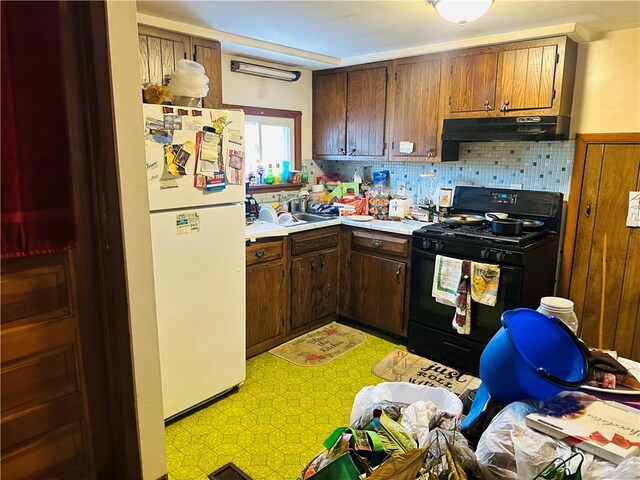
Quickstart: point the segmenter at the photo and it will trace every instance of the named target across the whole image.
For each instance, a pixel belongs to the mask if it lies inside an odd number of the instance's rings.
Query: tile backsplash
[[[438,187],[453,187],[460,185],[511,188],[515,184],[522,184],[524,189],[562,192],[567,197],[569,192],[575,145],[575,140],[546,142],[494,142],[462,143],[460,147],[460,160],[456,162],[430,163],[422,163],[387,161],[352,161],[307,160],[303,161],[303,167],[309,174],[310,182],[315,183],[317,177],[325,174],[338,173],[348,180],[352,179],[355,171],[362,177],[364,166],[371,166],[371,171],[390,170],[391,190],[394,192],[404,183],[408,193],[415,198],[419,173],[435,173]],[[278,198],[278,194],[255,195],[259,202],[270,201]]]
[[[373,171],[390,170],[392,192],[396,190],[403,183],[414,195],[420,173],[435,173],[438,185],[442,187],[453,187],[463,185],[510,188],[512,184],[523,184],[524,189],[535,190],[558,191],[567,195],[569,190],[575,145],[575,140],[548,142],[498,142],[462,143],[460,149],[460,162],[429,163],[395,162],[337,161],[316,160],[304,162],[311,179],[326,173],[340,173],[350,180],[356,170],[362,176],[364,166],[371,166]]]

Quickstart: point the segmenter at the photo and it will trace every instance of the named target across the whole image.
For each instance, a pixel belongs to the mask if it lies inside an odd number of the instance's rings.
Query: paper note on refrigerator
[[[176,220],[177,234],[180,235],[195,233],[199,232],[200,228],[200,221],[199,217],[197,213],[188,213],[186,214],[176,214]]]
[[[640,191],[629,191],[629,197],[628,212],[626,226],[631,227],[640,227]]]

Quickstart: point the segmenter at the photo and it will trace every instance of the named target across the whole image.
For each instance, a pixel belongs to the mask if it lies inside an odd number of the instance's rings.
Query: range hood
[[[484,118],[450,119],[444,120],[442,138],[442,161],[459,161],[459,147],[462,142],[515,141],[534,141],[567,140],[569,131],[569,117],[561,116],[522,116],[518,117]]]

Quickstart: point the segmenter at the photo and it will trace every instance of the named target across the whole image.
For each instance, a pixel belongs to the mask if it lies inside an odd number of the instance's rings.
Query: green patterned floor
[[[288,480],[298,478],[303,467],[323,448],[321,443],[336,427],[347,425],[354,396],[364,386],[380,383],[380,379],[371,373],[372,366],[394,348],[399,348],[396,344],[366,333],[366,340],[364,344],[323,366],[299,367],[266,352],[247,361],[247,379],[238,392],[230,395],[166,428],[166,437],[169,479],[174,480],[207,479],[207,475],[228,462],[233,462],[255,480]]]

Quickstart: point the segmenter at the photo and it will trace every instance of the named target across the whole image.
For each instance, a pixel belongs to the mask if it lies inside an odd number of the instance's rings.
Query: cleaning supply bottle
[[[274,184],[278,184],[282,183],[282,179],[281,175],[280,164],[277,163],[274,172]]]
[[[274,173],[273,174],[272,164],[268,164],[268,167],[266,172],[263,178],[264,183],[267,184],[273,184],[275,180]]]

